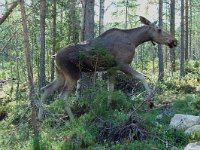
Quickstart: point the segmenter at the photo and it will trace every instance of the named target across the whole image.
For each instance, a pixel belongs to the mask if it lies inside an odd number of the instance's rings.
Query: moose
[[[89,40],[83,43],[69,45],[58,51],[55,57],[55,64],[56,76],[54,80],[49,84],[42,88],[43,92],[41,96],[39,110],[38,114],[38,118],[41,119],[43,115],[43,110],[42,105],[50,94],[52,94],[55,90],[62,89],[61,95],[63,96],[65,103],[65,110],[71,120],[74,118],[73,114],[68,104],[67,100],[77,83],[81,75],[81,72],[105,71],[112,67],[117,66],[118,70],[134,78],[139,79],[142,83],[149,97],[152,97],[152,92],[145,79],[143,75],[135,70],[130,66],[135,54],[135,48],[141,44],[148,41],[155,42],[159,44],[163,44],[168,46],[172,48],[177,46],[177,41],[175,37],[165,32],[160,28],[156,26],[156,22],[152,23],[144,17],[140,16],[140,21],[145,25],[140,27],[132,29],[119,29],[115,28],[108,30],[92,40]],[[107,61],[102,61],[103,57],[96,60],[90,59],[87,55],[92,55],[96,54],[91,52],[95,47],[96,43],[98,46],[99,44],[103,45],[107,52],[111,54],[113,59],[113,63],[104,63]],[[86,52],[86,55],[81,56],[82,52]]]

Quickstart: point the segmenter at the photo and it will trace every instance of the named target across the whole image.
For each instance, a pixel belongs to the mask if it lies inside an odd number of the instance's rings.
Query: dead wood
[[[0,25],[3,23],[12,12],[14,8],[18,5],[18,1],[14,2],[8,10],[3,16],[3,17],[0,18]]]
[[[147,132],[145,131],[145,127],[142,123],[142,122],[137,119],[136,118],[131,116],[126,122],[115,126],[110,122],[105,122],[103,126],[99,128],[99,132],[96,138],[97,141],[101,143],[104,142],[109,142],[107,143],[116,142],[131,141],[138,140],[142,140],[146,139],[147,135]]]

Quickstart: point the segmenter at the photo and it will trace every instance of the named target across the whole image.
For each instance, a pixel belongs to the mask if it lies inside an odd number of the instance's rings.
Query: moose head
[[[169,48],[173,48],[177,46],[177,41],[175,37],[165,32],[160,28],[156,25],[156,22],[158,21],[151,23],[153,22],[151,22],[147,19],[141,16],[140,15],[140,20],[141,22],[149,27],[149,30],[148,30],[151,37],[152,41],[157,43],[159,44],[163,44],[169,46]]]

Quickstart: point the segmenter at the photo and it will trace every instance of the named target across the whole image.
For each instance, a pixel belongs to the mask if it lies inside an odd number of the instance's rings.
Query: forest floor
[[[75,96],[70,97],[71,106],[76,117],[74,121],[69,121],[68,116],[64,114],[64,103],[55,93],[54,100],[50,101],[48,105],[45,105],[45,119],[40,124],[40,141],[42,149],[50,149],[54,150],[59,149],[73,150],[81,149],[102,150],[110,149],[115,150],[128,149],[147,150],[182,149],[189,143],[193,141],[200,141],[200,134],[189,136],[184,134],[184,130],[175,130],[169,127],[170,119],[176,114],[188,114],[200,116],[200,63],[193,61],[186,66],[186,75],[183,79],[178,76],[178,72],[174,73],[174,77],[166,76],[163,82],[153,84],[150,81],[151,87],[155,87],[154,107],[150,109],[147,104],[143,102],[145,93],[143,88],[135,88],[134,94],[130,95],[130,88],[126,94],[119,90],[112,92],[108,92],[102,88],[90,90],[91,98],[76,100]],[[33,149],[32,130],[30,119],[31,111],[30,106],[30,102],[25,98],[27,94],[24,84],[19,87],[19,94],[15,90],[17,85],[15,81],[9,80],[1,84],[0,91],[0,149]],[[112,103],[107,107],[108,94],[112,96]],[[97,86],[104,87],[106,83],[101,81]]]

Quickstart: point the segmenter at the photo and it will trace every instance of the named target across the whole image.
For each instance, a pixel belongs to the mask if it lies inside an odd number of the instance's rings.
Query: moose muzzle
[[[168,48],[173,48],[177,46],[177,42],[178,43],[176,39],[172,40],[171,40],[168,45],[170,47]]]

